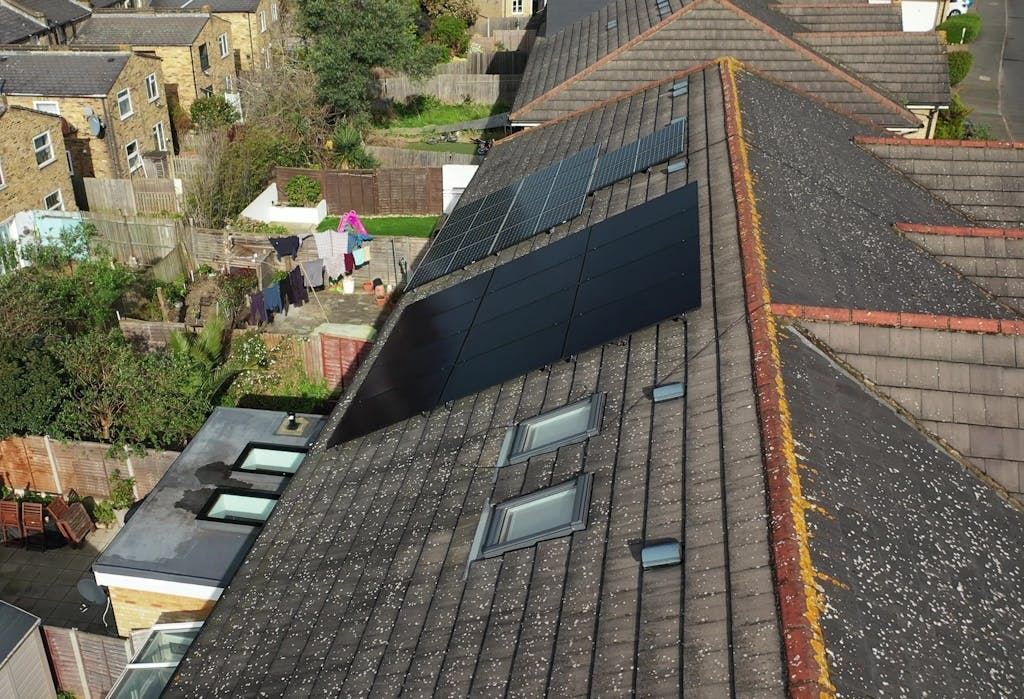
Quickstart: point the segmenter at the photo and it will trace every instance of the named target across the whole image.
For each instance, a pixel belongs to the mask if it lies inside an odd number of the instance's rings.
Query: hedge
[[[981,31],[981,17],[976,14],[967,13],[951,17],[937,27],[937,29],[946,32],[947,42],[952,44],[969,43],[973,42],[979,35]]]
[[[948,68],[950,85],[954,86],[962,82],[968,74],[973,64],[973,54],[967,51],[956,51],[948,53]]]

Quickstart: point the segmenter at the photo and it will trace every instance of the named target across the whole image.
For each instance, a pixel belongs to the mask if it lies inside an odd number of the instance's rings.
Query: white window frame
[[[275,1],[271,3],[271,21],[276,23],[279,19],[279,8],[278,3]]]
[[[266,11],[260,11],[259,15],[260,33],[265,33],[268,28],[266,16]]]
[[[581,473],[571,480],[510,499],[496,505],[487,504],[482,514],[471,554],[471,560],[496,556],[515,550],[530,547],[542,541],[561,537],[586,529],[593,479],[592,473]],[[531,528],[535,521],[529,514],[521,514],[517,523],[517,510],[532,509],[546,500],[558,500],[559,504],[551,505],[563,511],[554,513],[561,517],[543,526]],[[515,535],[511,534],[513,527],[527,528]],[[571,495],[571,503],[566,507],[566,497]]]
[[[62,191],[58,189],[46,195],[43,200],[43,205],[46,210],[57,210],[64,211],[64,203]],[[56,194],[56,203],[53,205],[48,204],[48,200]]]
[[[52,100],[33,101],[33,108],[37,111],[43,112],[48,114],[52,114],[57,116],[61,116],[60,106],[58,101]]]
[[[516,15],[520,15],[524,14],[524,0],[511,0],[511,14]]]
[[[4,189],[8,186],[4,172],[3,167],[2,159],[0,159],[0,190]]]
[[[32,141],[36,156],[37,164],[40,169],[47,166],[55,161],[55,153],[52,138],[49,129],[34,136]],[[36,146],[36,140],[45,136],[45,146]],[[39,156],[42,151],[47,152],[48,156],[42,161],[39,160]]]
[[[137,138],[136,140],[131,141],[125,145],[126,158],[129,169],[129,173],[133,173],[143,167],[143,161]],[[136,161],[135,165],[133,165],[133,156],[131,152],[131,147],[134,147],[134,157]]]
[[[242,490],[230,488],[216,488],[196,519],[230,523],[258,527],[262,526],[270,517],[275,509],[279,497],[276,493],[251,490]],[[226,514],[210,514],[216,510],[221,498],[236,498],[244,500],[255,500],[274,501],[266,513],[265,517],[247,517],[242,515]]]
[[[154,102],[160,99],[160,95],[156,72],[146,75],[145,81],[147,96],[149,102]]]
[[[230,93],[234,93],[234,85],[233,81],[234,77],[232,74],[227,74],[225,77],[225,92]]]
[[[152,130],[155,140],[156,150],[167,152],[167,141],[163,123],[162,121],[153,125]]]
[[[120,117],[121,121],[135,114],[133,108],[130,92],[130,88],[126,88],[117,92],[116,97]],[[123,102],[127,102],[127,112],[125,112]]]
[[[537,455],[552,452],[563,446],[578,443],[598,434],[603,414],[604,393],[596,393],[587,398],[523,421],[509,429],[499,455],[497,466],[501,467],[524,462]],[[569,416],[581,412],[586,418],[583,429],[564,432],[544,441],[539,441],[541,432],[548,426],[555,424]]]
[[[268,70],[272,67],[271,62],[271,51],[269,46],[262,49],[264,69],[268,69]]]
[[[217,40],[220,51],[220,57],[225,58],[229,56],[230,52],[228,37],[228,35],[226,32],[219,35]]]

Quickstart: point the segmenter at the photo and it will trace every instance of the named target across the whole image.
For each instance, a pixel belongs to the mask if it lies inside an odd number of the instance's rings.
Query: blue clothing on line
[[[265,288],[263,292],[266,311],[281,311],[283,308],[280,285],[276,283]]]

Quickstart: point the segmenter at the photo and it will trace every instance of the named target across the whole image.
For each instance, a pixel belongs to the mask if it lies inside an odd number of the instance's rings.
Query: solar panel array
[[[412,289],[521,242],[577,216],[582,212],[586,195],[684,152],[686,147],[686,118],[680,118],[668,126],[598,158],[600,148],[596,145],[562,160],[474,201],[459,205],[447,220],[408,283],[406,289]]]
[[[402,313],[330,441],[333,445],[371,432],[469,395],[700,306],[697,183],[684,187],[415,302]]]

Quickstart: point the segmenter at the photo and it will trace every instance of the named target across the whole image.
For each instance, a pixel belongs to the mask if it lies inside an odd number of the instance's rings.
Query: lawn
[[[410,142],[405,148],[412,150],[440,152],[447,152],[463,154],[475,155],[477,151],[477,144],[471,143],[454,142],[454,143],[447,142],[432,144],[421,142]]]
[[[507,105],[501,104],[490,105],[473,103],[469,104],[457,104],[453,105],[428,103],[421,109],[417,111],[414,107],[404,107],[399,111],[406,112],[398,115],[387,124],[389,129],[418,128],[457,123],[485,118],[492,115],[502,113],[508,110]]]
[[[401,236],[429,238],[439,217],[435,216],[393,216],[372,218],[364,216],[360,218],[370,234],[376,236]],[[322,221],[318,227],[318,231],[336,230],[339,223],[339,216],[329,216]]]

